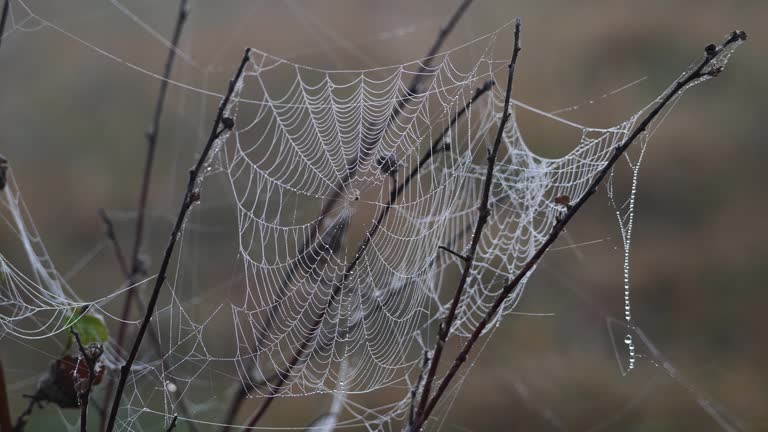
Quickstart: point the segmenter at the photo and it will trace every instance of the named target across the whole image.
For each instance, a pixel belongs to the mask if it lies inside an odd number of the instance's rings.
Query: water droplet
[[[624,340],[625,344],[629,345],[632,344],[632,339],[631,335],[627,335]]]

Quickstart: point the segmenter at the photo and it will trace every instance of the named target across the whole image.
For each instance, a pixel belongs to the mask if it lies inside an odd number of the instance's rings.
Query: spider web
[[[365,425],[369,430],[387,429],[393,420],[403,420],[410,406],[410,392],[422,368],[423,352],[433,347],[437,326],[445,316],[463,260],[439,248],[444,246],[462,254],[470,243],[485,173],[485,159],[502,115],[504,89],[497,85],[463,112],[471,99],[489,80],[503,81],[509,54],[496,48],[498,40],[512,38],[509,24],[492,33],[429,59],[383,68],[335,71],[308,67],[254,49],[227,114],[235,120],[235,129],[218,141],[206,173],[206,187],[221,193],[235,223],[230,228],[237,240],[231,245],[243,283],[238,294],[214,306],[210,316],[192,317],[173,280],[169,296],[157,312],[160,323],[155,330],[166,352],[160,356],[145,356],[132,372],[121,411],[122,427],[132,431],[142,413],[158,413],[169,419],[177,411],[179,398],[210,370],[253,397],[294,396],[334,393],[331,411],[312,426],[316,429]],[[507,280],[515,276],[541,246],[569,204],[580,197],[642,115],[654,107],[660,98],[611,129],[583,127],[514,100],[515,109],[529,109],[580,131],[580,138],[565,156],[553,159],[537,156],[524,141],[514,115],[505,128],[490,199],[492,213],[478,249],[471,275],[450,333],[452,337],[467,337],[485,314]],[[100,298],[81,300],[55,268],[37,232],[11,172],[2,200],[4,222],[13,229],[27,258],[29,268],[22,270],[0,255],[0,312],[1,336],[44,340],[62,331],[73,309],[91,303],[109,320],[120,321],[107,306],[134,287],[121,287]],[[631,173],[631,193],[618,197],[609,181],[608,197],[616,210],[624,251],[625,331],[628,357],[619,367],[632,370],[636,361],[630,310],[629,259],[638,173],[647,142],[660,121],[638,141],[639,154],[625,159]],[[23,2],[16,2],[9,33],[53,27],[92,49],[99,49],[31,12]],[[373,408],[356,403],[352,395],[390,388],[401,389],[402,397],[390,404]],[[525,289],[525,281],[488,328],[491,333],[505,316],[513,312]],[[234,339],[234,349],[223,353],[207,349],[223,334]],[[106,363],[117,369],[124,357],[116,348],[107,346]],[[209,328],[209,323],[228,313],[230,330]],[[390,203],[389,196],[413,172],[413,178]],[[458,391],[458,384],[440,408],[443,415]],[[215,423],[219,418],[188,418],[199,423]],[[727,51],[716,65],[724,65],[731,51]],[[422,82],[414,91],[409,87],[414,80]]]

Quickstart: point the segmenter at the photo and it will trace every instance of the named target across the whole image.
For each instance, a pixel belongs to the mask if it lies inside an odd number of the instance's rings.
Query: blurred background
[[[509,316],[482,352],[443,422],[441,431],[539,430],[597,431],[768,430],[768,327],[765,322],[768,197],[762,175],[767,158],[764,118],[768,61],[765,56],[768,4],[764,1],[530,1],[476,0],[445,44],[449,49],[491,32],[518,16],[523,20],[523,48],[515,81],[515,98],[548,112],[574,107],[557,115],[587,126],[614,126],[651,102],[713,42],[720,42],[727,32],[741,28],[750,35],[721,76],[687,92],[651,140],[640,175],[631,257],[632,317],[647,338],[644,354],[657,349],[657,356],[641,358],[635,370],[623,377],[613,350],[610,320],[623,318],[622,247],[618,226],[605,193],[598,194],[568,228],[568,242],[558,245],[539,266],[518,309],[527,312],[555,314],[547,317]],[[169,40],[178,4],[173,1],[12,1],[12,20],[0,46],[0,153],[8,159],[45,244],[58,269],[85,298],[103,295],[104,287],[118,287],[123,280],[106,243],[97,210],[105,207],[114,217],[121,240],[128,245],[146,146],[144,138],[152,113],[167,48],[153,32]],[[327,69],[377,68],[423,57],[458,1],[295,0],[206,2],[193,0],[172,79],[193,88],[171,85],[162,124],[152,192],[147,251],[151,268],[156,270],[187,176],[219,99],[193,89],[222,93],[245,45],[300,63]],[[22,410],[50,359],[45,343],[20,343],[6,337],[0,344],[15,415]],[[540,116],[518,109],[518,120],[528,145],[541,156],[564,155],[578,141]],[[266,425],[295,426],[322,413],[314,401],[278,400]],[[190,231],[208,251],[198,256],[213,268],[231,266],[231,259],[215,252],[228,248],[216,225],[207,222]],[[33,431],[66,419],[74,425],[77,413],[47,408],[30,425]],[[0,228],[1,253],[10,259],[22,256],[12,230]],[[60,30],[31,17],[24,6]],[[219,215],[220,224],[231,223],[231,216]],[[202,287],[218,279],[194,281]],[[213,405],[220,389],[212,389]]]

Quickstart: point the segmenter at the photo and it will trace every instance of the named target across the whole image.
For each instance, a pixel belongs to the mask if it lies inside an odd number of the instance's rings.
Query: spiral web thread
[[[196,318],[185,313],[185,300],[173,294],[162,310],[173,322],[163,332],[170,348],[163,358],[147,357],[132,371],[122,427],[130,430],[142,413],[175,414],[174,393],[193,387],[206,370],[228,371],[232,386],[242,386],[251,397],[308,395],[335,392],[332,412],[315,427],[365,425],[372,430],[388,428],[391,419],[403,419],[409,407],[411,389],[422,366],[423,351],[431,347],[437,323],[443,319],[462,261],[437,247],[446,246],[460,254],[469,243],[485,171],[485,157],[501,115],[504,89],[498,87],[472,105],[393,205],[366,249],[358,256],[358,244],[386,206],[391,187],[400,184],[478,88],[490,79],[503,77],[508,55],[495,50],[497,39],[510,37],[508,25],[493,33],[435,57],[429,67],[425,61],[361,71],[328,71],[303,66],[254,50],[229,112],[236,125],[233,133],[221,138],[206,175],[225,179],[237,225],[237,251],[245,280],[240,298],[223,300],[214,314],[229,310],[236,346],[230,355],[212,355],[205,347],[213,332],[204,331],[211,317]],[[516,274],[543,242],[570,200],[577,199],[641,116],[657,103],[658,99],[623,123],[608,129],[587,128],[549,115],[553,120],[581,129],[581,140],[562,158],[548,159],[537,156],[526,146],[513,115],[505,130],[490,200],[492,211],[450,336],[466,337],[487,310],[505,282]],[[0,335],[26,339],[48,338],[62,331],[73,309],[84,304],[56,270],[26,210],[11,171],[2,199],[3,221],[14,230],[29,263],[22,271],[0,255]],[[626,328],[630,363],[619,366],[631,369],[635,361],[629,298],[629,254],[638,171],[652,129],[641,138],[639,156],[626,158],[632,173],[632,192],[619,204],[609,181],[609,197],[616,209],[625,250]],[[373,409],[357,404],[351,395],[392,386],[402,388],[403,399]],[[123,287],[102,298],[89,300],[107,319],[115,319],[104,306],[134,287]],[[524,283],[495,319],[511,313],[524,291]],[[415,75],[420,75],[423,84],[414,95],[402,98]],[[150,402],[145,389],[160,389],[163,403]],[[120,355],[110,348],[106,361],[119,365]],[[284,378],[278,385],[263,380],[278,373]],[[360,263],[345,277],[349,263],[357,257]],[[716,67],[726,63],[731,50],[722,54]],[[477,56],[475,62],[464,62],[468,52]],[[169,385],[168,374],[183,388]],[[317,216],[328,205],[328,216]],[[338,420],[343,407],[345,421]]]

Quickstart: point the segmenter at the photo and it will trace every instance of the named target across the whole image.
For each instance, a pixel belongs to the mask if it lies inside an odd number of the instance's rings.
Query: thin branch
[[[179,213],[166,248],[161,266],[155,281],[154,287],[140,327],[126,362],[121,368],[121,373],[108,421],[107,431],[111,432],[114,428],[121,397],[124,390],[131,367],[135,360],[142,341],[153,315],[160,292],[165,281],[168,268],[178,239],[189,210],[200,198],[199,183],[200,177],[205,166],[214,143],[226,132],[234,126],[233,120],[225,116],[225,112],[243,74],[246,65],[250,58],[250,49],[246,49],[241,62],[234,76],[220,105],[208,139],[202,152],[195,166],[190,172],[186,190]]]
[[[105,227],[105,233],[113,248],[114,253],[122,274],[126,279],[130,279],[130,270],[127,263],[120,243],[116,236],[113,222],[107,213],[104,209],[99,209],[98,212]]]
[[[170,77],[182,29],[189,13],[187,4],[189,0],[180,0],[176,22],[163,73],[160,88],[156,102],[151,130],[146,134],[148,149],[146,157],[138,209],[133,250],[131,263],[133,274],[137,272],[142,265],[139,261],[139,255],[141,251],[144,234],[145,217],[153,164],[155,157],[162,114]]]
[[[99,213],[105,225],[106,230],[106,234],[113,246],[118,263],[126,280],[130,280],[130,270],[124,259],[124,255],[122,252],[122,248],[115,234],[112,220],[103,209],[99,209]],[[161,361],[165,370],[170,370],[171,368],[166,359],[164,351],[157,334],[153,331],[148,333],[154,349]],[[179,397],[177,400],[179,409],[185,415],[190,412],[184,398]],[[146,310],[146,304],[140,295],[134,298],[141,310]],[[111,395],[113,388],[114,382],[110,381],[107,387],[106,395]],[[175,378],[169,376],[169,380],[174,384],[179,385]],[[106,414],[102,408],[100,412],[104,422]],[[196,430],[197,428],[192,422],[189,429]],[[103,423],[99,430],[103,430]],[[105,397],[108,403],[109,398]]]
[[[175,428],[177,423],[178,417],[178,415],[174,415],[171,422],[166,430],[166,432],[172,432]]]
[[[592,182],[587,190],[567,211],[561,219],[556,223],[548,237],[535,253],[526,263],[521,270],[502,290],[491,307],[472,333],[438,387],[415,426],[412,430],[420,430],[460,368],[466,360],[475,343],[509,296],[516,291],[520,284],[539,261],[573,217],[584,204],[596,191],[598,187],[616,163],[637,138],[646,131],[649,126],[658,115],[687,85],[701,78],[717,75],[722,70],[719,66],[708,70],[707,66],[725,49],[731,45],[740,41],[746,40],[747,34],[741,31],[733,31],[722,45],[708,45],[705,50],[705,57],[699,65],[684,77],[678,80],[658,104],[646,116],[622,143],[616,147],[614,153]]]
[[[134,243],[130,261],[130,271],[128,271],[129,263],[125,260],[124,255],[118,244],[111,221],[106,217],[106,213],[102,213],[102,218],[107,226],[107,234],[113,244],[122,272],[127,275],[128,286],[136,285],[138,276],[144,272],[144,265],[139,258],[144,236],[144,228],[152,169],[155,157],[161,119],[167,93],[168,85],[182,30],[189,14],[188,0],[180,0],[179,7],[171,41],[166,60],[154,112],[151,129],[146,135],[148,147],[142,179],[138,208],[138,212],[134,237]],[[120,316],[121,318],[116,339],[116,346],[118,351],[123,350],[131,308],[137,289],[130,289],[126,295]],[[106,406],[112,395],[114,380],[109,380],[104,393],[104,405]],[[100,430],[104,430],[104,417],[102,416]]]
[[[72,327],[70,327],[70,333],[74,336],[80,355],[88,368],[88,375],[84,387],[79,375],[79,368],[75,365],[75,384],[81,409],[80,420],[80,428],[81,432],[87,432],[87,417],[90,394],[96,375],[95,371],[97,363],[104,351],[102,346],[89,345],[87,348],[83,346],[78,332]]]
[[[415,419],[415,415],[416,403],[417,398],[419,389],[421,387],[427,367],[429,363],[429,350],[424,350],[422,363],[420,372],[418,376],[417,380],[415,384],[412,388],[410,397],[409,420],[409,424],[413,424]]]
[[[446,246],[441,245],[437,247],[439,248],[437,249],[442,250],[466,262],[470,260],[471,259],[467,256],[463,255],[458,252],[453,250]]]
[[[5,0],[4,3],[2,11],[2,15],[0,17],[0,43],[1,45],[3,34],[4,34],[5,24],[6,23],[9,12],[10,6],[10,0]]]
[[[430,395],[431,388],[441,357],[445,343],[449,335],[461,299],[470,275],[476,252],[484,229],[490,215],[489,201],[497,155],[506,125],[511,115],[509,109],[515,68],[520,49],[520,31],[521,23],[519,18],[515,21],[514,40],[514,46],[512,58],[508,66],[508,73],[503,111],[503,115],[499,124],[496,137],[487,159],[487,165],[482,197],[478,207],[478,216],[469,250],[465,259],[462,274],[447,315],[440,327],[438,337],[431,360],[429,370],[426,376],[416,416],[416,424],[420,425],[423,421],[423,414]],[[418,426],[412,430],[419,430]]]
[[[27,407],[18,417],[15,425],[13,429],[14,432],[23,432],[26,425],[27,417],[30,416],[35,406],[38,406],[38,408],[43,408],[41,401],[34,395],[23,395],[23,397],[28,398],[29,402]]]

